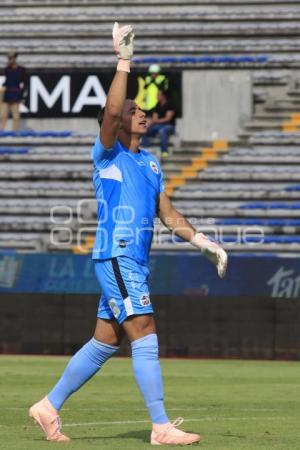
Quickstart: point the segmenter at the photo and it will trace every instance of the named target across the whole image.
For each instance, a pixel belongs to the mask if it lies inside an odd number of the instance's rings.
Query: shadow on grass
[[[228,438],[228,437],[230,438],[234,438],[245,439],[248,437],[244,435],[239,435],[228,433],[224,434],[220,434],[218,435],[224,437]]]
[[[146,443],[149,443],[150,438],[150,434],[149,430],[138,430],[136,431],[130,431],[123,433],[118,434],[111,436],[96,436],[90,435],[92,436],[76,437],[72,437],[72,441],[89,440],[96,440],[117,439],[134,439],[142,441]]]

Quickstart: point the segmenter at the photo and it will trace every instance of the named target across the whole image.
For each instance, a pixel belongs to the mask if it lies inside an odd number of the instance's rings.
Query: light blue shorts
[[[132,259],[125,256],[120,256],[115,258],[104,260],[95,260],[95,272],[101,288],[102,294],[99,303],[97,317],[103,319],[116,319],[119,324],[123,323],[129,316],[149,314],[153,313],[152,305],[150,300],[148,282],[149,270],[147,266],[143,266]]]

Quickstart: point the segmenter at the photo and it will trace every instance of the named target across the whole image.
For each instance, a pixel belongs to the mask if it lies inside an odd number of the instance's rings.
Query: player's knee
[[[96,340],[108,345],[119,346],[121,342],[123,336],[123,332],[120,326],[115,323],[115,321],[99,319],[97,321],[96,328],[94,333],[94,337]]]
[[[152,333],[156,333],[156,329],[154,319],[152,314],[146,314],[142,315],[134,315],[129,317],[125,320],[123,324],[123,328],[129,340],[132,341],[136,340]]]
[[[103,332],[96,329],[94,334],[94,338],[98,341],[108,345],[117,346],[119,346],[121,342],[122,339],[121,336],[117,336],[113,334],[107,333],[103,333]]]

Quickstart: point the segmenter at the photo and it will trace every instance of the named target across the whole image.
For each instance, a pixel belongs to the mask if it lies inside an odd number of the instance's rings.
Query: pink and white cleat
[[[157,424],[153,424],[151,436],[151,441],[150,441],[152,445],[189,445],[200,442],[201,437],[197,434],[184,432],[176,428],[183,422],[183,418],[177,418],[174,422],[161,425]]]
[[[62,424],[60,418],[56,409],[52,406],[47,397],[44,397],[42,400],[34,404],[29,410],[29,416],[33,418],[35,423],[41,427],[45,434],[48,441],[53,441],[66,442],[70,441],[70,438],[60,432]]]

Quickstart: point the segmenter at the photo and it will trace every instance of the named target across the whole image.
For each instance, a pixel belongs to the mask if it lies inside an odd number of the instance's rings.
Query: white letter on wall
[[[38,101],[39,95],[49,110],[51,109],[61,95],[62,97],[62,112],[67,113],[70,111],[70,76],[66,75],[61,77],[60,81],[58,82],[53,91],[49,93],[42,82],[38,76],[32,76],[30,80],[30,111],[34,113],[38,112]]]
[[[106,102],[106,95],[100,82],[97,76],[88,76],[83,86],[73,107],[72,110],[73,113],[80,113],[84,105],[97,105],[103,107]],[[89,94],[92,89],[96,95],[90,96]]]

